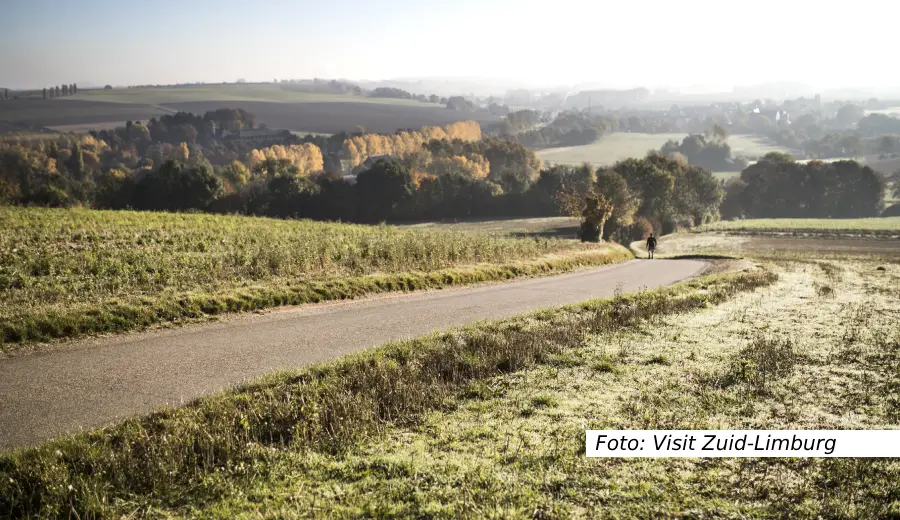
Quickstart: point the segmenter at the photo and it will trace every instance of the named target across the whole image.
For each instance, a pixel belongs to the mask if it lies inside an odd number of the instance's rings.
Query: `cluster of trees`
[[[724,218],[853,218],[879,216],[884,205],[885,179],[870,168],[851,161],[798,163],[790,155],[770,153],[757,163],[745,169],[738,179],[731,181],[726,188],[726,196],[721,209]]]
[[[732,158],[731,149],[727,142],[728,133],[724,128],[718,125],[714,125],[703,134],[692,134],[684,138],[681,143],[674,140],[667,141],[660,150],[661,154],[677,160],[685,160],[693,165],[713,171],[739,171],[746,167],[749,162],[744,157]]]
[[[445,108],[462,112],[474,112],[478,109],[475,104],[461,96],[452,96],[447,100]]]
[[[512,138],[525,146],[536,148],[566,146],[576,146],[590,144],[596,141],[606,134],[618,130],[618,121],[614,118],[603,116],[594,116],[587,114],[575,112],[562,112],[552,122],[538,129],[517,134]]]
[[[317,78],[310,81],[306,80],[302,81],[298,80],[286,80],[282,79],[279,83],[282,90],[300,92],[314,92],[338,94],[345,94],[361,96],[365,93],[362,88],[355,84],[344,81],[319,79]]]
[[[43,99],[51,99],[69,96],[77,94],[78,89],[76,84],[68,84],[47,88],[43,88]],[[7,97],[8,95],[8,89],[7,91]]]
[[[900,118],[891,117],[887,115],[878,113],[873,113],[858,120],[857,130],[864,136],[872,137],[875,136],[881,136],[887,134],[900,134]]]
[[[590,167],[556,166],[541,172],[534,189],[545,195],[534,202],[544,204],[543,210],[548,211],[549,200],[554,199],[563,212],[574,217],[590,216],[599,221],[582,229],[587,233],[582,239],[591,239],[595,233],[605,239],[624,241],[642,239],[648,232],[668,233],[714,221],[719,218],[718,208],[723,196],[722,188],[712,174],[707,170],[665,157],[657,153],[652,153],[642,159],[628,159],[611,166],[592,171]]]
[[[424,143],[436,140],[442,141],[458,139],[468,141],[476,141],[481,139],[481,127],[475,121],[463,121],[452,123],[444,127],[428,126],[416,131],[401,131],[391,135],[385,135],[369,133],[356,135],[345,139],[342,146],[343,153],[353,168],[371,157],[386,155],[393,156],[403,156],[420,151]]]
[[[504,119],[502,131],[503,135],[514,135],[521,132],[529,130],[538,125],[540,119],[539,112],[532,110],[519,110],[508,114]]]

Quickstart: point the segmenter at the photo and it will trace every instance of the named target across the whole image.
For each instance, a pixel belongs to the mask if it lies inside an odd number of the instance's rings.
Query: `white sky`
[[[846,86],[900,86],[900,69],[896,65],[900,1],[859,0],[843,4],[803,0],[762,0],[750,3],[706,0],[626,0],[622,1],[536,0],[319,0],[315,1],[265,0],[120,1],[96,0],[89,4],[62,0],[5,0],[0,23],[0,87],[33,87],[72,81],[123,84],[322,77],[385,79],[400,77],[484,77],[544,85],[600,83],[610,87],[716,85],[800,82],[823,88]]]

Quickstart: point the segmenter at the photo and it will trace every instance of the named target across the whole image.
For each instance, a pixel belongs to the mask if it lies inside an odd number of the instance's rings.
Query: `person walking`
[[[648,259],[653,259],[657,243],[656,237],[651,233],[646,242],[646,246],[648,253]]]

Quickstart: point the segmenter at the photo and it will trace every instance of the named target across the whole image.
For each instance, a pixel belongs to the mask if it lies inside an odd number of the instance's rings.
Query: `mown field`
[[[582,146],[544,149],[537,152],[541,159],[546,162],[565,164],[581,164],[585,162],[597,165],[609,165],[621,160],[633,157],[644,157],[648,151],[660,149],[665,142],[672,139],[680,141],[688,134],[673,133],[653,134],[617,132],[605,136],[593,144]],[[727,139],[734,155],[742,155],[752,158],[760,157],[771,151],[789,152],[789,149],[769,144],[761,137],[745,135],[732,135]],[[724,175],[729,172],[723,172],[719,175]]]
[[[769,260],[760,268],[705,277],[669,288],[549,310],[493,323],[485,323],[368,351],[328,365],[282,374],[182,407],[0,457],[0,513],[14,517],[107,516],[194,518],[360,518],[364,517],[433,518],[891,518],[900,514],[900,462],[890,459],[585,459],[584,429],[891,429],[900,427],[900,293],[900,261],[847,255],[826,261],[813,257]]]
[[[377,292],[426,288],[514,277],[618,261],[628,256],[623,247],[583,245],[577,241],[530,237],[526,239],[441,229],[401,229],[388,226],[368,226],[211,215],[40,209],[0,207],[0,352],[26,342],[140,328],[159,323],[178,323],[226,313],[325,300],[351,298]]]

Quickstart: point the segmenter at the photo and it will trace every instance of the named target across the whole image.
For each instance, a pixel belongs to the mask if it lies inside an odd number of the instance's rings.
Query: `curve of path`
[[[0,449],[24,446],[83,428],[101,426],[166,405],[177,405],[233,386],[272,371],[324,362],[362,349],[484,319],[497,319],[543,308],[614,295],[615,291],[632,292],[671,284],[700,274],[708,264],[693,260],[633,260],[624,263],[557,276],[451,290],[416,293],[354,301],[296,307],[263,314],[238,316],[214,323],[74,342],[68,348],[45,353],[0,359]]]

